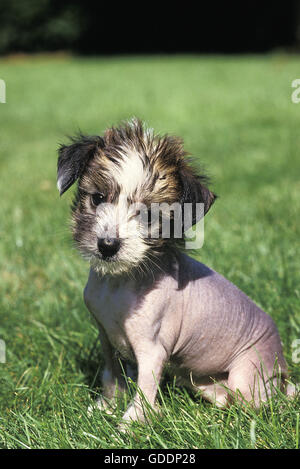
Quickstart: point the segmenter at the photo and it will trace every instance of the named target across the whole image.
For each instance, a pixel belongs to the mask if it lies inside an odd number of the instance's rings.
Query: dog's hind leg
[[[212,403],[218,407],[223,408],[227,406],[228,402],[228,388],[227,390],[228,382],[228,373],[224,373],[222,374],[210,377],[205,377],[197,378],[196,383],[193,382],[192,377],[190,385],[192,385],[192,389],[195,391],[199,391],[202,398]]]
[[[242,356],[237,359],[232,365],[229,372],[228,385],[231,392],[230,396],[232,400],[238,399],[242,402],[246,402],[258,409],[265,403],[280,391],[284,391],[284,382],[286,375],[286,365],[283,357],[276,358],[276,354],[263,354],[264,350],[259,350],[259,345],[258,348],[249,350]]]

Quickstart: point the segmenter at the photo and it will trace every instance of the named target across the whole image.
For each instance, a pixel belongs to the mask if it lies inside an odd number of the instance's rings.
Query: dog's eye
[[[97,206],[105,201],[105,197],[104,194],[100,193],[96,193],[91,195],[91,201],[93,206]]]

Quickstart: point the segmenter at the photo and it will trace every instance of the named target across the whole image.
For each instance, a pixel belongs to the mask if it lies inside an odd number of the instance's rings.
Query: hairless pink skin
[[[101,277],[91,270],[84,293],[85,303],[99,325],[100,337],[105,360],[105,368],[103,374],[103,398],[97,402],[97,406],[104,408],[115,396],[117,386],[120,391],[126,389],[121,368],[115,352],[118,351],[125,360],[136,362],[138,370],[137,383],[148,402],[154,407],[157,390],[165,364],[185,384],[201,392],[203,397],[219,406],[226,406],[230,399],[237,396],[257,407],[274,392],[273,386],[279,387],[288,373],[278,332],[272,319],[235,286],[219,274],[185,255],[180,255],[172,273],[167,273],[154,282],[138,282],[120,277]],[[144,414],[138,394],[124,414],[124,420],[144,419]]]

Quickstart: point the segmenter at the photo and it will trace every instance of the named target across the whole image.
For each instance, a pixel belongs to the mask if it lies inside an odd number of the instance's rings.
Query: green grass
[[[0,447],[8,448],[299,448],[299,400],[290,402],[283,397],[258,414],[235,405],[228,410],[220,410],[170,383],[163,388],[160,398],[164,416],[153,416],[150,426],[135,424],[132,432],[123,434],[118,431],[122,408],[113,417],[99,412],[88,418],[87,409],[100,385],[101,347],[95,345],[97,332],[83,304],[82,293],[89,267],[73,249],[68,231],[69,205],[72,194],[67,193],[60,201],[56,188],[56,148],[66,135],[80,129],[84,132],[100,133],[108,126],[136,114],[161,132],[177,133],[185,139],[186,148],[203,162],[214,182],[213,187],[220,197],[206,218],[204,246],[197,257],[235,283],[271,315],[278,326],[292,377],[296,383],[300,381],[299,365],[292,361],[292,340],[300,338],[299,210],[300,206],[300,106],[291,102],[291,81],[299,76],[300,58],[286,55],[270,55],[258,57],[171,57],[86,59],[62,57],[17,57],[0,60],[0,77],[7,82],[7,104],[0,104],[0,168],[1,174],[0,197],[0,338],[6,341],[7,363],[0,365]]]

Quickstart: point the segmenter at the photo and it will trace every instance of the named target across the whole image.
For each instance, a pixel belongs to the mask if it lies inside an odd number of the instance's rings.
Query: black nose
[[[120,240],[115,238],[110,238],[106,237],[108,238],[98,238],[98,240],[97,244],[99,252],[101,253],[103,258],[109,258],[113,256],[117,253],[120,248]]]

